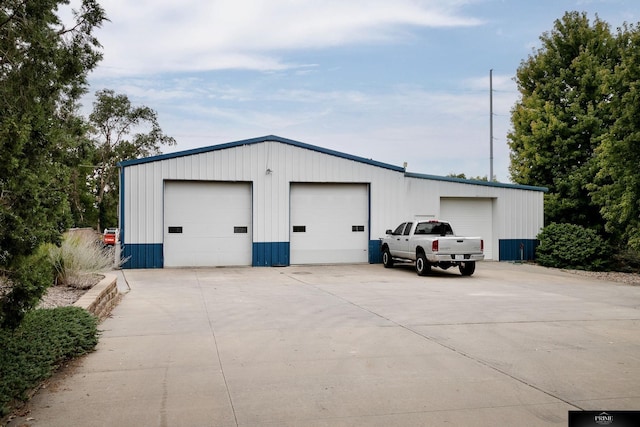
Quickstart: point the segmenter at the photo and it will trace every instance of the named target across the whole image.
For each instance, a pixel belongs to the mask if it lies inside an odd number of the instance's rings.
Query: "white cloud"
[[[193,79],[188,79],[164,88],[149,83],[136,88],[128,82],[126,92],[140,103],[158,108],[163,130],[177,139],[179,145],[172,150],[182,150],[270,134],[274,134],[316,145],[397,165],[409,160],[411,171],[443,175],[463,172],[470,176],[488,175],[489,127],[488,78],[479,77],[465,81],[460,93],[434,92],[411,86],[394,87],[379,93],[368,93],[352,89],[344,90],[279,89],[255,91],[240,87],[222,86]],[[506,181],[508,152],[506,141],[509,119],[508,114],[514,93],[501,91],[495,97],[497,117],[494,122],[495,132],[494,156],[496,160],[495,171],[501,181]],[[510,80],[507,76],[497,76],[497,88],[506,89]],[[191,96],[187,102],[172,102],[180,96]],[[174,96],[175,86],[180,86],[180,92]],[[484,87],[479,86],[484,79]]]
[[[98,72],[102,75],[121,75],[154,74],[166,71],[195,71],[229,69],[274,70],[301,67],[305,65],[287,63],[277,54],[288,50],[319,49],[363,43],[388,42],[405,36],[409,27],[451,27],[479,25],[479,20],[459,15],[460,2],[449,3],[424,0],[321,0],[218,0],[212,1],[190,0],[141,0],[134,2],[123,0],[111,0],[104,4],[109,20],[97,36],[104,47],[105,58]]]

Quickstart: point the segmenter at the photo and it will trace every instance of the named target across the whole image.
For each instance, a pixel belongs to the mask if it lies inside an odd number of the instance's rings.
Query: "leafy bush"
[[[640,273],[640,252],[634,250],[630,248],[626,248],[617,252],[613,257],[614,264],[614,268],[618,271],[633,273]]]
[[[607,267],[607,246],[604,240],[593,230],[585,228],[580,225],[552,223],[543,229],[538,236],[540,243],[536,250],[536,261],[540,264],[547,267],[570,268],[588,270],[600,270]]]
[[[84,288],[90,287],[95,283],[91,280],[85,280],[86,276],[94,273],[103,272],[112,268],[114,264],[114,256],[112,251],[109,247],[105,247],[100,240],[100,236],[92,232],[68,232],[64,236],[61,246],[49,245],[49,259],[56,272],[56,284]]]
[[[42,309],[30,311],[16,330],[0,329],[0,384],[0,417],[6,415],[13,400],[23,401],[29,398],[27,393],[45,379],[52,375],[65,360],[84,354],[94,349],[98,341],[97,319],[86,311],[77,307],[62,307],[53,309]]]
[[[3,279],[6,293],[4,291],[0,301],[0,328],[14,328],[18,326],[26,313],[37,305],[48,287],[53,284],[54,273],[51,265],[48,260],[48,253],[45,246],[41,246],[34,255],[18,258],[15,263],[16,268],[9,276]]]

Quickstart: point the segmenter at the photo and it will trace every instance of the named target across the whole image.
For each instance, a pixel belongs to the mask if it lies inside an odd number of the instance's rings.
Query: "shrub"
[[[99,235],[91,232],[69,233],[64,234],[62,244],[58,247],[51,244],[49,248],[49,259],[56,272],[56,284],[83,288],[92,287],[94,280],[86,280],[86,276],[96,273],[111,269],[114,264],[114,256],[112,251],[109,247],[105,247],[100,240]]]
[[[57,368],[66,360],[86,353],[94,349],[98,341],[97,319],[86,311],[77,307],[61,307],[53,309],[42,309],[30,311],[16,330],[0,329],[0,382],[0,417],[6,415],[13,400],[23,401],[28,399],[28,392],[54,373]]]
[[[536,250],[536,261],[543,266],[562,268],[570,268],[588,270],[601,270],[607,266],[607,246],[604,240],[593,230],[577,225],[552,223],[543,229],[538,236],[540,243]]]
[[[3,279],[6,291],[0,300],[0,328],[16,328],[20,323],[26,313],[37,305],[48,287],[53,284],[54,273],[51,265],[48,261],[48,254],[45,246],[41,246],[33,255],[17,258],[15,263],[16,267],[9,276]]]
[[[627,249],[620,250],[613,256],[614,268],[618,271],[626,272],[631,273],[640,273],[640,252],[634,250],[630,248],[625,248]]]

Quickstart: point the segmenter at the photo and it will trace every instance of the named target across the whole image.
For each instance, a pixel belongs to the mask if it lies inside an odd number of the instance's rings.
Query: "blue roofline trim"
[[[328,149],[273,135],[266,136],[243,140],[216,145],[187,150],[144,158],[123,161],[118,163],[118,166],[123,168],[129,166],[153,162],[182,157],[220,150],[270,141],[278,142],[313,151],[379,167],[399,172],[405,172],[403,167],[388,164]]]
[[[269,141],[277,142],[341,158],[371,165],[387,169],[398,172],[403,172],[406,177],[467,184],[494,187],[526,190],[548,192],[548,188],[542,187],[484,181],[415,173],[406,172],[403,167],[393,165],[320,147],[273,135],[269,135],[260,137],[198,148],[144,158],[135,159],[119,162],[118,166],[122,168],[129,166],[200,154],[214,151],[261,143]]]
[[[412,173],[407,172],[404,176],[412,178],[432,180],[467,184],[474,185],[494,187],[525,190],[547,192],[549,191],[547,187],[542,187],[505,183],[484,181],[440,176],[424,174]]]

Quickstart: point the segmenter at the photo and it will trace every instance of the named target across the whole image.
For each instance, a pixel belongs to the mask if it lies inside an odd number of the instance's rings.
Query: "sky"
[[[82,100],[85,115],[91,111],[95,91],[106,88],[127,96],[134,105],[154,108],[164,133],[177,139],[176,146],[161,149],[166,153],[274,135],[398,166],[407,163],[407,171],[435,175],[464,174],[468,177],[488,176],[490,171],[490,69],[493,75],[493,169],[496,180],[510,183],[507,135],[511,128],[510,113],[519,96],[514,78],[518,67],[540,46],[539,37],[568,11],[581,11],[609,22],[613,31],[624,23],[640,22],[640,2],[634,0],[191,0],[105,0],[101,2],[109,20],[95,33],[103,47],[104,61],[89,75],[90,93]]]

